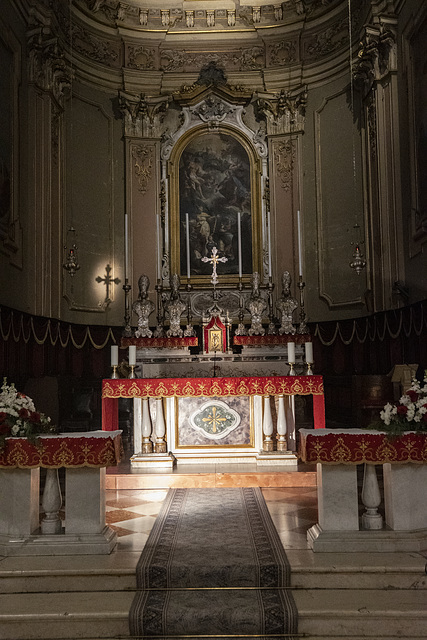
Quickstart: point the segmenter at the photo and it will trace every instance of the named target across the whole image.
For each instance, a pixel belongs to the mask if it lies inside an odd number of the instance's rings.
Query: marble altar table
[[[116,430],[108,432],[102,431],[71,433],[55,435],[41,435],[33,443],[24,438],[7,438],[4,446],[0,451],[0,555],[40,555],[109,554],[117,542],[117,534],[107,526],[105,520],[105,468],[119,463],[121,455],[121,431]],[[65,522],[61,521],[59,514],[62,504],[58,475],[58,468],[65,468]],[[47,469],[42,501],[43,518],[40,523],[39,507],[40,499],[40,468]]]
[[[396,438],[390,438],[384,432],[358,429],[338,430],[322,429],[315,432],[305,429],[300,429],[299,456],[302,461],[317,464],[318,507],[318,523],[308,531],[307,537],[310,547],[315,551],[419,551],[427,547],[427,434],[408,432]],[[360,499],[366,509],[360,520],[357,478],[357,467],[360,463],[364,465],[364,480]],[[380,464],[383,470],[384,490],[382,496],[377,477],[376,468]],[[385,524],[378,508],[383,501],[385,509]]]
[[[109,379],[103,380],[102,393],[103,429],[115,429],[118,424],[118,398],[134,398],[134,455],[131,460],[132,464],[157,465],[170,466],[173,460],[197,463],[225,461],[232,462],[255,462],[259,464],[296,464],[294,402],[295,395],[311,395],[313,399],[313,419],[315,428],[325,427],[323,381],[321,376],[263,376],[259,377]],[[277,398],[277,424],[273,425],[270,398]],[[212,420],[209,413],[211,408],[217,417],[210,432],[207,427]],[[276,426],[278,446],[274,447],[273,434]],[[219,422],[228,420],[231,424],[226,428]],[[172,453],[160,459],[159,454]],[[161,419],[156,419],[153,413]]]

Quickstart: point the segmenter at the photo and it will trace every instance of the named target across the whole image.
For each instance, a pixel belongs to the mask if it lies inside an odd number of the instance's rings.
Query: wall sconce
[[[65,252],[65,262],[63,263],[63,267],[68,273],[72,278],[79,269],[80,269],[80,265],[78,263],[77,251],[76,238],[76,230],[71,226],[67,233],[67,241],[64,246]],[[69,248],[68,250],[67,245]]]
[[[364,244],[364,240],[359,240],[357,243],[351,242],[351,246],[355,244],[355,250],[353,254],[353,260],[349,264],[350,267],[355,270],[358,276],[366,266],[366,261],[360,248],[360,245]],[[355,232],[360,236],[360,226],[356,223],[353,228],[359,230]]]

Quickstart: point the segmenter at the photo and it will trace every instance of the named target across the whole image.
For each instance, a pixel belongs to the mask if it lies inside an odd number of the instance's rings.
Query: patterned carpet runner
[[[129,622],[131,636],[142,638],[197,638],[202,636],[206,639],[220,636],[222,640],[233,638],[263,640],[290,638],[297,633],[297,612],[290,588],[290,566],[260,489],[256,488],[226,488],[222,489],[170,489],[137,565],[137,591],[131,608]]]

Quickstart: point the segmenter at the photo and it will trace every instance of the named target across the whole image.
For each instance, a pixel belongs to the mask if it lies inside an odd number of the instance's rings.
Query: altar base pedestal
[[[139,453],[131,456],[130,461],[132,468],[147,469],[172,469],[175,463],[175,459],[172,455],[168,454],[146,453]]]

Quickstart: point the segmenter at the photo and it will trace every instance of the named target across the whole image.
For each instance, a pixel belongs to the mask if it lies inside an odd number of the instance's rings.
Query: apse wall
[[[420,207],[416,133],[409,119],[424,96],[406,91],[415,84],[411,59],[425,32],[425,11],[420,0],[401,1],[396,22],[387,7],[375,2],[364,4],[367,21],[374,31],[362,32],[364,47],[354,53],[354,68],[351,76],[346,43],[303,64],[239,71],[224,69],[228,84],[253,94],[246,118],[251,127],[263,129],[269,149],[271,208],[274,224],[272,255],[274,295],[279,297],[281,272],[289,269],[293,278],[293,295],[297,298],[298,258],[296,211],[301,210],[306,311],[311,322],[359,317],[426,298],[425,222]],[[11,181],[9,206],[0,216],[1,303],[12,308],[79,324],[122,325],[124,314],[124,213],[130,213],[131,259],[129,278],[132,301],[138,296],[137,281],[143,270],[151,278],[151,297],[159,275],[156,219],[162,215],[161,146],[169,133],[167,116],[153,130],[145,129],[133,137],[153,147],[153,164],[141,167],[148,174],[148,191],[131,204],[131,173],[135,178],[135,164],[126,156],[129,137],[119,93],[146,97],[152,110],[157,100],[169,108],[176,91],[197,81],[200,69],[183,73],[131,68],[126,59],[124,68],[108,66],[100,53],[95,60],[93,41],[87,48],[87,60],[67,43],[67,31],[46,3],[6,1],[0,21],[0,54],[8,63],[0,66],[0,81],[10,99],[1,107],[9,133],[0,140]],[[281,89],[301,121],[299,127],[274,133]],[[76,243],[79,268],[73,276],[63,267],[72,244]],[[359,275],[349,266],[358,242],[366,262]],[[219,45],[209,36],[209,49],[227,61],[227,41],[223,36]],[[262,116],[254,109],[261,99],[272,103],[272,116]],[[293,143],[280,159],[274,153],[282,139]],[[308,86],[305,107],[295,106],[304,87]],[[114,28],[114,44],[120,50],[120,29]],[[345,11],[346,3],[332,3],[334,12]],[[377,64],[368,60],[374,48]],[[133,115],[128,108],[127,115],[131,127]],[[251,108],[256,115],[249,123]]]

